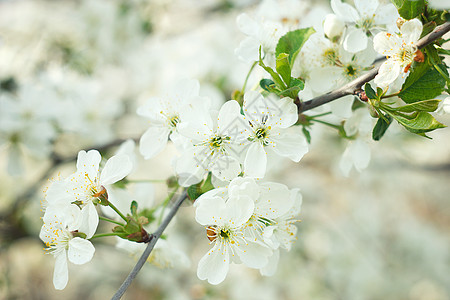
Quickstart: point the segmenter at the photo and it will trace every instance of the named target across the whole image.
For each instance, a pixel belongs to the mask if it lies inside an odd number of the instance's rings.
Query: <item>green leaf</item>
[[[138,203],[137,202],[133,200],[130,206],[130,210],[133,216],[137,216]]]
[[[432,99],[434,100],[429,100],[419,101],[414,103],[392,109],[399,112],[410,113],[418,111],[430,112],[434,112],[438,107],[440,100],[438,100]]]
[[[370,99],[372,99],[377,100],[378,98],[375,92],[372,88],[370,84],[368,83],[366,83],[364,87],[365,92],[367,97]]]
[[[398,10],[399,13],[401,17],[407,20],[409,20],[415,18],[423,13],[425,9],[425,1],[423,0],[404,0],[403,4]]]
[[[291,68],[289,62],[289,54],[283,53],[281,53],[277,56],[276,61],[276,69],[278,73],[282,78],[286,85],[286,86],[290,86],[291,76]]]
[[[289,55],[289,61],[291,68],[294,61],[299,52],[303,45],[306,41],[315,31],[312,27],[307,27],[309,28],[304,28],[291,31],[287,33],[279,39],[276,49],[275,56],[278,57],[281,53],[285,53]]]
[[[385,115],[385,118],[379,118],[376,124],[373,129],[372,133],[372,137],[374,139],[372,140],[379,141],[385,133],[392,122],[392,117],[388,115]]]
[[[404,0],[391,0],[391,1],[396,7],[398,10],[401,6],[402,8],[402,6],[404,2]]]
[[[416,112],[411,115],[399,114],[390,112],[386,112],[390,115],[400,124],[406,128],[410,132],[418,134],[423,134],[434,130],[440,128],[444,128],[446,126],[437,121],[432,115],[426,112]]]
[[[290,88],[291,87],[299,87],[300,90],[303,90],[304,88],[304,81],[302,79],[298,78],[291,78]]]
[[[302,128],[302,131],[309,145],[311,142],[311,137],[310,133],[306,128],[304,125]]]
[[[195,184],[197,185],[191,185],[187,190],[187,194],[189,198],[191,201],[195,201],[202,193],[202,192],[201,188],[199,184]]]
[[[293,86],[295,87],[291,87],[280,92],[279,95],[282,96],[289,97],[293,99],[296,99],[300,90],[302,90],[297,86]]]
[[[418,64],[410,74],[404,83],[400,92],[398,96],[407,103],[413,103],[418,101],[431,99],[441,94],[444,89],[446,82],[444,78],[436,70],[425,63],[420,63],[422,64]]]
[[[441,48],[439,48],[437,49],[438,53],[438,54],[449,55],[450,55],[450,50]]]
[[[262,59],[261,52],[262,50],[260,46],[259,53],[259,65],[270,74],[277,87],[278,87],[282,90],[287,88],[287,87],[284,83],[281,78],[272,68],[265,65]]]
[[[275,86],[275,84],[273,80],[269,79],[264,79],[260,80],[260,87],[265,90],[269,92],[271,92]]]

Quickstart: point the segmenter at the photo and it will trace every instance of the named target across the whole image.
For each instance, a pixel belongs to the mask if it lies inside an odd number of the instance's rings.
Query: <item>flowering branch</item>
[[[111,299],[114,300],[120,299],[143,266],[147,260],[153,249],[156,243],[176,213],[183,202],[187,197],[187,193],[185,189],[178,198],[166,217],[155,232],[150,236],[150,240],[145,250],[139,259],[135,266],[129,274],[118,290]]]
[[[379,70],[378,66],[367,73],[359,77],[347,84],[340,88],[328,93],[314,98],[308,101],[301,103],[297,103],[299,114],[304,112],[320,106],[344,96],[353,94],[361,88],[361,86],[375,78]],[[450,21],[437,27],[430,33],[421,39],[415,45],[420,49],[430,44],[434,41],[442,37],[446,33],[450,31]]]

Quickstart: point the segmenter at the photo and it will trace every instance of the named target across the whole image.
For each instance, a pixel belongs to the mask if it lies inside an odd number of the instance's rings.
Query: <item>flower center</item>
[[[177,115],[175,115],[169,118],[168,119],[169,126],[175,128],[176,126],[180,121],[179,116]]]
[[[350,64],[348,64],[344,66],[344,73],[347,78],[352,79],[356,78],[359,74],[359,68],[357,66]]]
[[[322,55],[325,63],[325,65],[335,65],[338,60],[338,55],[335,49],[333,48],[329,48],[325,50]]]
[[[370,32],[370,29],[374,27],[374,16],[370,17],[368,17],[360,20],[356,23],[356,27],[359,28],[360,28],[367,34],[371,33]]]
[[[268,141],[269,132],[270,128],[271,130],[271,126],[262,126],[257,128],[254,131],[254,135],[248,138],[248,140],[252,141],[256,141],[257,140],[264,146],[270,145],[269,144],[269,139]]]
[[[396,54],[394,58],[402,64],[402,66],[405,66],[412,63],[414,59],[415,53],[415,49],[411,48],[401,48],[399,52]]]

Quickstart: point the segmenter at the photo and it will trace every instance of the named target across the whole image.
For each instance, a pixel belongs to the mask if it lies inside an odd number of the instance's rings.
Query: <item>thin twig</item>
[[[379,67],[376,67],[365,74],[359,77],[347,84],[340,88],[336,90],[320,96],[314,98],[308,101],[303,102],[298,104],[299,108],[299,113],[302,113],[306,111],[317,107],[337,99],[344,96],[353,94],[362,87],[362,85],[371,80],[378,74]],[[437,27],[430,33],[421,39],[415,45],[420,49],[430,44],[436,40],[440,38],[446,33],[450,31],[450,21]]]
[[[182,194],[178,198],[166,217],[155,232],[151,236],[150,242],[148,244],[145,250],[132,270],[127,277],[118,290],[111,299],[116,300],[120,299],[143,266],[147,260],[155,245],[158,240],[167,226],[175,215],[178,209],[187,197],[187,193],[185,189]]]

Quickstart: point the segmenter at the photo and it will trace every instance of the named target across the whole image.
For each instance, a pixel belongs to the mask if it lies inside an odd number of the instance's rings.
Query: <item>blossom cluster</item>
[[[101,154],[96,150],[78,152],[77,171],[67,178],[53,181],[47,190],[44,203],[45,213],[43,217],[43,225],[39,236],[47,246],[46,250],[55,256],[54,284],[56,289],[62,289],[66,286],[68,279],[68,272],[67,259],[74,264],[83,264],[88,262],[92,259],[95,249],[90,241],[97,229],[99,218],[95,205],[108,201],[108,190],[111,185],[127,176],[131,172],[132,166],[130,158],[126,155],[117,155],[109,158],[101,172],[99,167],[101,160]]]
[[[242,14],[237,17],[237,26],[246,36],[235,51],[236,56],[251,66],[243,88],[234,92],[232,98],[217,106],[218,100],[200,93],[200,81],[187,79],[173,82],[164,96],[151,98],[135,112],[148,121],[146,130],[139,139],[139,152],[145,160],[155,158],[165,150],[170,141],[178,152],[171,162],[176,180],[172,193],[158,209],[139,201],[137,196],[112,186],[130,174],[134,165],[132,155],[118,152],[100,168],[102,158],[97,150],[78,152],[77,171],[69,177],[52,182],[45,194],[43,225],[40,236],[55,259],[54,284],[56,289],[64,289],[68,279],[67,259],[74,264],[84,264],[92,259],[95,249],[90,241],[95,235],[100,219],[97,207],[101,205],[103,214],[109,217],[108,221],[117,224],[112,233],[119,238],[118,246],[134,253],[143,247],[133,242],[148,243],[154,217],[162,218],[172,196],[181,188],[186,189],[195,209],[195,219],[206,231],[205,243],[210,243],[211,249],[199,260],[197,272],[198,278],[217,285],[226,279],[231,262],[259,270],[262,275],[275,274],[281,249],[289,250],[296,239],[298,217],[303,200],[298,188],[290,189],[283,184],[266,181],[270,166],[285,158],[298,163],[309,150],[311,141],[317,137],[310,134],[312,124],[319,123],[338,130],[339,135],[349,141],[338,164],[342,173],[348,176],[352,167],[360,171],[368,166],[370,159],[370,131],[374,140],[381,138],[394,119],[412,133],[421,135],[443,126],[429,112],[448,112],[448,96],[444,94],[445,76],[438,78],[438,86],[421,93],[408,91],[408,87],[420,85],[407,82],[410,74],[417,72],[413,80],[442,73],[437,48],[433,48],[436,55],[426,55],[432,65],[425,64],[425,57],[416,44],[425,29],[419,19],[402,20],[395,5],[377,1],[355,0],[354,7],[339,0],[331,0],[332,14],[323,14],[318,25],[306,28],[297,15],[273,14],[266,19],[267,10],[261,9],[257,15]],[[351,94],[304,114],[300,109],[305,101],[349,83],[375,67],[377,55],[386,57],[372,83],[366,83],[358,98]],[[68,119],[36,110],[28,118],[36,118],[35,124],[44,124],[33,129],[43,132],[41,141],[30,141],[25,134],[21,142],[33,149],[39,144],[49,156],[51,142],[56,134],[52,125],[56,119],[59,127],[70,126]],[[157,245],[163,254],[149,258],[161,266],[172,265],[168,256],[178,257],[178,265],[187,261],[185,255],[170,248],[168,240],[161,240]],[[10,132],[8,142],[15,148],[22,131],[29,131],[32,126],[21,129],[19,123],[4,120],[4,131]],[[5,103],[8,115],[22,115],[22,109],[8,97],[0,95],[0,103]],[[250,76],[256,65],[267,72],[255,79]],[[246,89],[248,78],[255,88]],[[386,103],[383,98],[394,98],[396,102]],[[147,190],[142,198],[151,198]],[[434,96],[447,99],[439,102]]]
[[[282,184],[270,182],[260,183],[251,178],[238,177],[232,180],[227,188],[214,189],[200,196],[195,203],[197,222],[205,226],[206,230],[206,235],[212,247],[199,262],[197,274],[200,279],[207,279],[210,284],[218,284],[225,279],[231,262],[236,263],[242,263],[251,268],[259,269],[261,274],[270,276],[275,273],[278,262],[280,248],[289,250],[296,237],[297,228],[294,224],[301,207],[302,199],[301,195],[297,189],[290,190]]]

